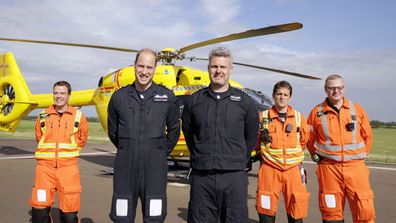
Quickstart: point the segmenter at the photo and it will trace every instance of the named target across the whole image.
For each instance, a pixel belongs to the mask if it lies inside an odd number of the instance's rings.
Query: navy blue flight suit
[[[137,91],[134,84],[121,88],[113,94],[110,100],[108,108],[108,131],[109,137],[112,142],[117,148],[117,152],[114,165],[113,194],[110,217],[114,222],[121,223],[127,223],[134,222],[138,196],[142,202],[143,222],[164,222],[167,212],[167,203],[166,192],[168,165],[167,164],[167,157],[171,152],[177,143],[180,133],[180,114],[177,99],[172,91],[153,82],[151,86],[142,93],[143,99]]]
[[[191,153],[190,164],[192,169],[190,181],[191,185],[188,215],[188,222],[194,223],[211,222],[248,222],[247,193],[248,179],[245,171],[250,153],[255,147],[258,139],[259,117],[257,108],[249,96],[240,90],[230,86],[227,91],[219,94],[212,91],[209,87],[199,90],[188,99],[183,110],[182,127],[186,142]]]

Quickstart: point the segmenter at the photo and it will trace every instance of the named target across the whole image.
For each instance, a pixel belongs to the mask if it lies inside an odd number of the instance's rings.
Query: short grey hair
[[[230,58],[230,62],[231,66],[233,62],[233,57],[230,50],[228,48],[224,47],[219,47],[210,51],[209,56],[209,61],[210,61],[212,57],[221,57]]]

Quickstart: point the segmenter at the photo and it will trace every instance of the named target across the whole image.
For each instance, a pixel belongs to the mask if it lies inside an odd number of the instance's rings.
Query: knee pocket
[[[277,210],[277,207],[279,196],[275,196],[277,195],[273,192],[270,192],[266,191],[258,190],[256,196],[256,208],[258,212],[258,213],[267,215],[274,216]]]
[[[328,216],[332,216],[341,214],[342,216],[342,210],[341,193],[339,192],[333,192],[329,191],[331,192],[323,192],[321,193],[319,198],[320,200],[320,209],[323,215]]]
[[[154,218],[163,218],[166,216],[167,212],[167,200],[166,195],[149,195],[151,196],[147,196],[145,200],[144,215],[145,217]]]
[[[375,215],[374,202],[374,194],[372,190],[369,190],[365,191],[358,191],[355,193],[356,197],[356,201],[357,213],[358,220],[362,221],[366,221],[373,220]]]
[[[306,192],[307,193],[296,193],[292,194],[292,202],[290,212],[289,214],[295,219],[301,219],[306,217],[308,213],[308,207],[309,203],[310,193]]]
[[[126,221],[129,219],[134,219],[135,217],[135,211],[136,207],[133,207],[132,198],[132,196],[127,195],[123,195],[115,193],[114,192],[112,199],[112,206],[111,208],[110,217],[113,221],[118,222]]]
[[[55,189],[51,187],[45,187],[37,186],[35,185],[32,190],[32,196],[30,202],[30,203],[32,207],[41,208],[49,207],[53,204],[54,198]]]
[[[68,186],[64,187],[60,190],[59,197],[60,209],[64,212],[75,212],[79,211],[80,207],[80,194],[83,188],[79,185],[75,186]]]

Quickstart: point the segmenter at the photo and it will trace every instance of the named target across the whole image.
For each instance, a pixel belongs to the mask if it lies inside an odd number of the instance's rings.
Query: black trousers
[[[215,223],[219,221],[223,223],[248,223],[247,193],[248,179],[245,171],[227,171],[219,170],[207,171],[195,170],[193,169],[190,176],[190,183],[191,185],[188,218],[188,223],[203,223],[201,222]]]
[[[143,223],[163,223],[167,214],[167,201],[166,192],[168,167],[165,153],[159,150],[134,151],[122,150],[119,149],[116,156],[114,168],[113,185],[113,195],[110,215],[110,219],[117,223],[131,223],[135,222],[136,210],[138,199],[139,197],[142,205]]]

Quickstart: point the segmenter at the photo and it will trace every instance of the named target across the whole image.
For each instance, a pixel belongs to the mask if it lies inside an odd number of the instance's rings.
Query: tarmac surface
[[[36,162],[33,157],[36,143],[31,140],[0,139],[0,223],[22,223],[31,221],[31,209],[28,203],[31,193]],[[112,193],[112,175],[108,173],[112,170],[115,148],[110,144],[95,144],[91,143],[82,151],[79,163],[83,190],[81,197],[81,208],[79,215],[80,223],[104,223],[111,222],[108,216]],[[368,164],[371,172],[370,180],[372,188],[375,194],[376,222],[383,223],[396,223],[396,213],[395,209],[396,199],[396,165],[382,165]],[[190,187],[184,177],[188,171],[187,164],[182,164],[178,167],[172,166],[170,161],[169,179],[167,191],[168,203],[168,214],[165,222],[173,223],[186,222]],[[317,197],[318,187],[315,174],[316,166],[308,160],[303,164],[308,174],[308,190],[311,194],[308,217],[303,221],[307,223],[317,223],[321,221]],[[249,193],[248,197],[249,215],[249,223],[259,222],[255,207],[255,196],[257,181],[257,174],[258,163],[254,163],[253,169],[249,174]],[[277,222],[282,223],[288,222],[282,198],[278,205]],[[55,223],[59,223],[59,216],[58,201],[56,200],[52,212]],[[349,206],[346,204],[345,217],[345,222],[352,222]],[[136,222],[142,222],[141,209],[139,206],[137,212]]]

